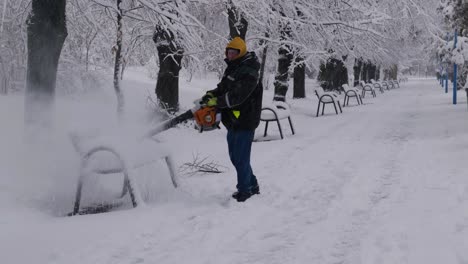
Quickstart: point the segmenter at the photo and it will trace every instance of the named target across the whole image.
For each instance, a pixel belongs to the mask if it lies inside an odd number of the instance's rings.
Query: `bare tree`
[[[183,55],[183,51],[177,43],[173,32],[160,26],[157,26],[153,37],[154,42],[156,43],[160,65],[159,70],[155,92],[157,96],[160,106],[168,112],[173,113],[178,111],[179,87],[179,74],[181,67],[181,62]]]
[[[278,50],[278,66],[274,84],[275,89],[273,101],[286,101],[286,94],[288,90],[289,70],[293,59],[293,55],[291,50],[291,46],[286,43],[285,42],[291,38],[291,25],[287,22],[283,23],[280,23],[280,28],[281,40],[284,41],[280,46]],[[281,14],[284,15],[284,13]]]
[[[124,108],[124,98],[123,94],[121,90],[120,83],[121,78],[120,77],[121,72],[120,69],[122,62],[122,49],[123,27],[123,10],[121,5],[123,0],[117,0],[117,13],[116,11],[117,19],[116,40],[116,44],[113,50],[115,54],[114,73],[113,78],[113,82],[114,88],[117,98],[117,112],[120,118],[122,116]]]
[[[238,10],[231,0],[229,0],[227,5],[228,21],[229,26],[230,36],[231,39],[237,36],[245,40],[246,35],[248,27],[248,22],[245,18],[243,14]]]
[[[296,64],[294,68],[294,73],[293,94],[293,98],[304,98],[306,97],[305,92],[305,66],[303,58],[302,59],[299,55],[295,60]]]

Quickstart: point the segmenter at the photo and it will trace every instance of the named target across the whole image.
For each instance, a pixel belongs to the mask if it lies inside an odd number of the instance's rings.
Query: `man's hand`
[[[209,92],[208,92],[202,97],[201,101],[206,104],[210,99],[214,98],[214,97],[213,93]]]
[[[209,99],[206,103],[207,106],[212,107],[217,105],[217,98],[215,97],[213,97]]]

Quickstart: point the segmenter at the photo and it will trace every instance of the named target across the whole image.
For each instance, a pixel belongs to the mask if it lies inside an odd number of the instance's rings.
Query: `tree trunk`
[[[279,47],[278,54],[279,54],[278,61],[278,68],[275,77],[274,88],[275,86],[273,101],[281,101],[286,102],[286,94],[288,90],[289,84],[288,85],[289,77],[289,68],[292,62],[293,56],[288,45],[283,44]],[[290,25],[286,24],[281,26],[281,40],[289,40],[292,36]]]
[[[342,88],[342,85],[348,82],[348,77],[347,70],[342,61],[337,59],[332,58],[326,62],[321,64],[318,79],[322,88],[326,91],[328,90],[341,92]]]
[[[291,64],[293,56],[287,48],[281,45],[278,52],[279,53],[277,73],[275,77],[274,88],[275,88],[274,92],[274,96],[273,101],[281,101],[286,102],[286,94],[288,90],[289,72],[289,68]]]
[[[394,67],[394,74],[393,79],[396,80],[398,79],[398,65],[395,64]]]
[[[294,81],[293,94],[293,98],[304,98],[306,97],[305,92],[305,67],[303,59],[299,57],[296,58],[296,63],[298,63],[294,69]]]
[[[383,76],[384,74],[383,80],[388,80],[390,79],[389,75],[390,77],[390,70],[388,69],[384,69],[383,72]]]
[[[368,66],[369,66],[368,69],[369,69],[368,74],[368,80],[370,81],[371,79],[375,80],[376,79],[375,75],[376,77],[376,65],[372,64],[374,63],[369,63]]]
[[[66,0],[33,0],[30,14],[27,23],[27,38],[28,51],[27,74],[26,92],[25,101],[25,123],[32,126],[46,128],[52,126],[52,115],[55,93],[58,63],[63,45],[67,35],[65,11],[66,4]]]
[[[377,81],[380,80],[380,73],[381,69],[379,65],[376,69],[375,79],[376,78],[375,80]]]
[[[260,44],[260,46],[264,45],[262,53],[262,58],[260,70],[259,75],[259,80],[263,85],[265,67],[266,63],[268,49],[268,45],[267,45],[265,40],[261,40],[259,44]],[[265,37],[269,37],[269,33],[265,33]],[[266,88],[264,89],[268,89],[268,87],[264,85],[262,86]]]
[[[398,68],[398,66],[396,65],[394,65],[390,68],[389,73],[389,78],[392,80],[397,80]]]
[[[363,62],[362,73],[362,80],[364,80],[364,82],[368,83],[369,81],[368,75],[369,69],[369,64],[367,62]]]
[[[156,43],[160,65],[157,81],[156,88],[155,90],[160,106],[168,112],[173,113],[177,112],[179,107],[179,72],[181,68],[181,61],[183,57],[183,51],[177,44],[174,37],[174,34],[166,29],[157,26],[152,40]]]
[[[9,79],[8,81],[7,75],[8,74],[4,73],[4,69],[0,69],[0,94],[3,95],[7,95],[8,93]]]
[[[238,36],[244,40],[245,40],[246,33],[248,28],[248,22],[244,17],[244,16],[237,11],[237,9],[231,0],[230,0],[227,5],[228,19],[230,34],[230,38],[233,39],[233,38]]]
[[[117,36],[115,50],[115,54],[114,73],[113,80],[114,88],[117,98],[117,112],[119,117],[122,117],[123,112],[124,108],[124,97],[120,85],[120,69],[122,61],[122,41],[123,37],[122,26],[123,28],[122,21],[122,15],[123,11],[121,7],[122,0],[117,0],[117,7],[118,11],[117,16]]]
[[[360,59],[355,59],[355,63],[353,68],[354,72],[354,86],[357,86],[359,83],[361,79],[362,65],[362,60]]]

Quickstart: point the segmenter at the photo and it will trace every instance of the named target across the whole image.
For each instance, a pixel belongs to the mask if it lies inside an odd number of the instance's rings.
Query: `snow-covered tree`
[[[224,48],[233,32],[244,35],[249,49],[258,53],[267,72],[275,73],[278,93],[284,96],[288,89],[288,78],[294,73],[296,84],[302,83],[305,71],[318,71],[320,65],[332,59],[341,60],[348,73],[358,70],[357,74],[347,74],[348,82],[371,75],[376,78],[381,70],[386,74],[393,69],[402,70],[409,67],[413,62],[424,58],[433,45],[435,39],[438,45],[443,38],[438,24],[435,7],[438,0],[314,0],[279,1],[275,0],[201,0],[189,1],[177,0],[171,1],[121,0],[122,26],[121,66],[119,76],[123,76],[126,65],[144,65],[151,61],[162,61],[152,40],[156,27],[168,36],[173,36],[172,42],[173,48],[169,59],[182,54],[180,62],[172,61],[192,75],[207,71],[221,73],[224,69]],[[115,60],[116,42],[114,36],[117,31],[117,0],[73,0],[68,6],[69,37],[65,43],[61,63],[79,64],[79,67],[68,67],[86,72],[111,66]],[[176,98],[176,89],[171,88],[169,97]],[[5,0],[10,6],[12,1]]]
[[[10,90],[16,91],[19,90],[23,90],[25,83],[27,55],[26,53],[27,47],[27,42],[26,25],[24,22],[27,18],[30,7],[30,0],[19,0],[15,1],[9,0],[0,0],[0,94],[4,93],[5,95]]]

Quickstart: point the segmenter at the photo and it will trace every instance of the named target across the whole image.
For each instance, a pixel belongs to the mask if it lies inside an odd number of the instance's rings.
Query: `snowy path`
[[[5,263],[169,263],[266,263],[270,264],[281,263],[445,263],[468,264],[468,180],[465,158],[468,150],[468,115],[463,97],[459,106],[450,106],[450,98],[442,93],[434,80],[412,80],[399,89],[389,91],[375,98],[365,98],[365,106],[345,107],[342,115],[329,114],[318,118],[314,116],[316,104],[314,99],[294,100],[292,106],[297,134],[284,140],[254,143],[253,167],[261,185],[261,194],[242,204],[227,199],[234,183],[234,173],[232,169],[220,176],[183,177],[181,191],[167,191],[164,201],[144,208],[99,215],[64,218],[35,217],[20,228],[11,221],[0,222],[0,227],[11,225],[11,229],[0,237],[0,244],[5,251]],[[187,152],[177,159],[182,164],[194,149],[202,149],[210,136],[216,140],[211,146],[221,163],[229,165],[225,151],[224,131],[202,134],[199,141],[193,143],[193,130],[178,129],[163,136],[162,141],[180,140],[180,152]],[[22,247],[32,254],[20,255]]]

